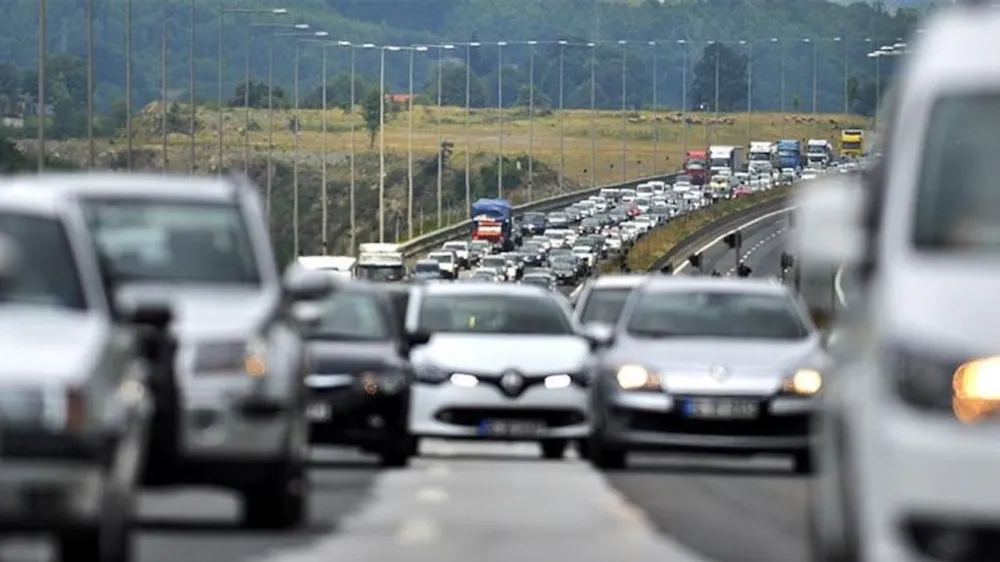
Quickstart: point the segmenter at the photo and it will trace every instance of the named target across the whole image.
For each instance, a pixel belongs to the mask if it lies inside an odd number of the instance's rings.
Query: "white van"
[[[297,264],[304,269],[322,271],[328,271],[337,278],[352,279],[357,277],[357,259],[351,256],[332,256],[318,255],[316,256],[300,256],[297,260]]]

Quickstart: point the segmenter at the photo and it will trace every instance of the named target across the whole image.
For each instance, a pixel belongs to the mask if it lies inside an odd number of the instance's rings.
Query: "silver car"
[[[300,525],[306,517],[308,429],[304,408],[307,392],[303,376],[307,369],[305,346],[290,313],[292,302],[323,297],[332,287],[322,272],[305,272],[283,283],[278,271],[259,198],[251,186],[232,178],[199,178],[152,175],[96,174],[83,176],[53,176],[40,180],[17,180],[37,189],[48,189],[73,202],[99,250],[106,274],[122,300],[169,299],[174,313],[173,331],[178,345],[172,365],[175,374],[164,388],[159,388],[145,481],[146,486],[211,485],[232,489],[242,495],[244,524],[260,528],[286,528]]]
[[[414,350],[411,356],[417,378],[411,393],[410,432],[418,437],[524,441],[540,442],[545,458],[562,458],[568,443],[586,436],[589,432],[586,364],[591,350],[571,318],[568,303],[542,288],[512,284],[459,284],[426,286],[414,290],[407,313],[407,331],[412,334],[431,335],[430,342]]]
[[[124,309],[115,303],[102,280],[95,251],[86,241],[85,225],[73,207],[53,193],[38,189],[9,187],[0,201],[0,232],[13,248],[0,249],[0,354],[5,358],[0,370],[0,501],[0,533],[52,533],[56,539],[59,560],[126,562],[131,559],[133,494],[143,461],[147,432],[153,408],[147,381],[154,376],[140,351],[166,341],[169,311],[163,304]],[[22,259],[11,259],[15,250]]]
[[[589,328],[592,339],[605,348],[600,354],[594,390],[594,431],[589,446],[590,459],[600,468],[623,468],[630,450],[695,451],[742,454],[772,453],[787,454],[794,457],[796,473],[811,471],[809,416],[822,383],[820,375],[827,359],[820,338],[803,304],[778,283],[730,278],[653,276],[633,292],[614,330],[605,330],[598,326]]]

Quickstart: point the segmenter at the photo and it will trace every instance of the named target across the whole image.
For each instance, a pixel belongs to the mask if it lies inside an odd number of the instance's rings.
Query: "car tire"
[[[384,468],[399,468],[406,467],[416,450],[415,439],[408,437],[403,437],[394,440],[385,445],[380,451],[379,456],[380,466]]]
[[[257,529],[282,530],[296,528],[303,524],[307,516],[308,506],[307,474],[303,463],[297,460],[288,460],[274,470],[253,487],[243,491],[243,521],[246,528]]]
[[[57,560],[61,562],[129,562],[133,561],[133,521],[131,509],[132,501],[125,491],[110,492],[102,506],[100,521],[95,525],[63,532],[57,538]]]
[[[627,451],[617,448],[611,446],[598,437],[594,436],[589,440],[588,447],[588,457],[590,461],[596,468],[607,471],[616,470],[624,470],[627,466]]]
[[[568,442],[560,440],[543,441],[540,443],[543,458],[549,460],[559,460],[564,458],[568,446]]]
[[[811,475],[815,472],[814,460],[810,451],[801,452],[795,453],[793,457],[793,470],[795,474],[802,475]]]

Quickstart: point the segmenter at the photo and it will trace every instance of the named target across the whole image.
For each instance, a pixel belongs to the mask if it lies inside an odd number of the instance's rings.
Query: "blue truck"
[[[803,158],[802,145],[801,141],[792,139],[781,139],[776,144],[779,167],[783,169],[788,168],[801,169],[803,165]]]
[[[472,240],[486,240],[506,251],[513,250],[515,246],[513,222],[513,207],[509,201],[501,199],[480,199],[472,204],[470,211],[472,226]]]

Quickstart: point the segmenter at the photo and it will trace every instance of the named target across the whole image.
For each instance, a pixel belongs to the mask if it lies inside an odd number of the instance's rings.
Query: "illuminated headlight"
[[[450,382],[454,385],[467,388],[471,388],[477,386],[479,381],[477,377],[471,374],[455,373],[449,377]]]
[[[960,420],[967,423],[975,422],[988,417],[994,417],[1000,410],[1000,357],[995,356],[970,361],[961,365],[956,369],[952,378],[952,386],[953,396],[952,405],[955,416]]]
[[[616,380],[620,388],[624,390],[635,391],[657,391],[661,390],[661,379],[659,375],[651,371],[640,365],[623,365],[617,371],[616,376]]]
[[[369,395],[384,394],[396,394],[406,386],[406,376],[402,372],[394,371],[388,371],[383,373],[369,372],[360,373],[359,381],[364,391]]]
[[[267,355],[267,343],[257,337],[247,341],[210,342],[198,344],[195,354],[194,371],[200,374],[244,374],[256,378],[266,376],[268,372]]]
[[[424,382],[437,384],[443,382],[449,378],[449,375],[440,369],[430,365],[424,365],[415,367],[417,380]]]
[[[812,369],[800,369],[783,380],[782,387],[782,391],[786,393],[802,396],[812,396],[819,393],[823,385],[823,379],[822,375],[818,370]]]
[[[561,389],[566,388],[572,385],[573,381],[571,376],[567,374],[560,374],[546,377],[544,381],[544,386],[549,389]]]

